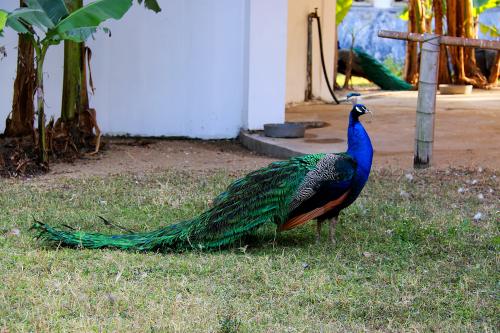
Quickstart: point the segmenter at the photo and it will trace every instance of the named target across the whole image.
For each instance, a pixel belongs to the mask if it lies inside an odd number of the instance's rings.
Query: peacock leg
[[[338,221],[338,217],[332,217],[329,224],[329,237],[330,241],[334,246],[335,244],[335,227]]]
[[[321,234],[322,224],[324,220],[322,219],[317,219],[316,230],[317,233],[316,238],[316,242],[319,243],[320,243],[321,238]]]

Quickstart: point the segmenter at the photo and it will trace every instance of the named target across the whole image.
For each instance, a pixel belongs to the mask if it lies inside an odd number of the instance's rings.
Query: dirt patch
[[[0,138],[0,177],[10,178],[13,177],[34,176],[39,175],[44,173],[46,169],[43,165],[37,163],[37,155],[33,148],[32,141],[30,138],[16,138],[10,139]]]
[[[91,176],[104,176],[113,174],[132,173],[144,173],[166,169],[178,169],[200,171],[218,169],[223,169],[232,171],[251,170],[264,166],[273,161],[273,159],[259,155],[244,148],[236,140],[175,140],[106,138],[106,149],[97,156],[85,155],[71,163],[59,163],[51,165],[51,171],[39,178],[44,179],[57,178],[61,176],[75,178]]]
[[[129,173],[142,174],[169,169],[175,169],[193,171],[205,171],[218,169],[239,172],[246,172],[260,168],[277,159],[259,155],[242,147],[237,140],[179,140],[106,138],[106,149],[96,155],[83,154],[80,158],[72,161],[52,163],[48,173],[37,176],[36,179],[42,181],[57,179],[61,177],[74,178],[82,178],[96,176],[102,177],[108,175]],[[448,163],[442,163],[441,158],[448,162],[455,158],[458,166],[467,168],[490,167],[495,164],[497,158],[494,152],[490,152],[490,161],[485,161],[484,152],[476,152],[472,151],[466,156],[450,151],[439,151],[437,155],[437,170],[450,167]],[[388,168],[395,170],[411,169],[411,162],[406,157],[407,153],[400,153],[376,152],[373,168],[377,170]],[[468,160],[468,164],[463,162]]]

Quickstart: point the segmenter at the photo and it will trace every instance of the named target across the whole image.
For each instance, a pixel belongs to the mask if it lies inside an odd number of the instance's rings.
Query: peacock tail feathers
[[[365,77],[380,87],[384,90],[411,90],[413,86],[400,78],[396,76],[386,67],[380,62],[370,55],[357,48],[354,49],[354,50],[358,59],[357,58],[357,62],[361,67],[365,75]]]
[[[215,198],[211,207],[194,219],[183,221],[151,232],[110,235],[78,231],[74,232],[65,231],[37,221],[32,227],[39,231],[39,237],[46,240],[68,246],[90,248],[116,248],[126,250],[146,251],[151,250],[181,250],[193,248],[202,249],[212,249],[231,243],[266,223],[273,222],[279,225],[285,222],[289,212],[289,207],[298,188],[309,171],[313,170],[325,154],[313,154],[293,158],[289,160],[274,162],[235,181],[222,193]]]

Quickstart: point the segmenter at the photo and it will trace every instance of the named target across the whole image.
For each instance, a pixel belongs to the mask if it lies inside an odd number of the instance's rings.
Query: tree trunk
[[[455,84],[471,84],[479,88],[483,88],[488,87],[488,82],[477,66],[475,56],[474,48],[454,47],[449,46],[454,72],[453,80]],[[473,0],[447,0],[447,12],[448,34],[450,36],[472,38],[476,37],[475,32],[473,14]]]
[[[409,41],[407,43],[407,49],[405,61],[405,80],[412,84],[416,84],[418,81],[419,64],[418,53],[418,43]],[[409,0],[408,4],[409,12],[409,18],[408,31],[415,33],[421,33],[425,32],[425,18],[422,5],[421,0]]]
[[[79,105],[81,81],[81,43],[77,43],[70,41],[64,41],[64,64],[63,85],[62,94],[61,117],[64,122],[70,122],[75,119],[75,117],[79,110]]]
[[[451,79],[448,66],[447,55],[447,50],[445,45],[441,45],[440,49],[440,53],[438,75],[438,82],[447,84],[451,83]],[[444,35],[443,24],[443,0],[433,0],[433,4],[435,24],[435,33],[438,35]]]
[[[498,83],[498,81],[500,73],[500,51],[497,51],[495,61],[492,66],[490,70],[490,74],[488,80],[490,86],[496,86]]]
[[[36,76],[34,62],[34,50],[33,46],[28,38],[22,34],[19,34],[16,78],[14,84],[14,91],[12,109],[11,115],[6,120],[5,136],[14,137],[29,135],[33,133],[34,111],[34,99]],[[23,1],[21,0],[19,5],[23,7]]]
[[[45,119],[44,106],[44,98],[43,75],[43,68],[44,60],[47,48],[43,45],[42,48],[36,48],[36,83],[37,105],[38,127],[38,142],[39,158],[39,162],[47,166],[48,168],[48,157],[46,137]]]
[[[447,0],[447,16],[446,14],[447,22],[447,30],[448,28],[447,36],[457,36],[456,12],[456,0]],[[453,81],[457,82],[457,75],[459,71],[459,66],[460,64],[458,60],[458,53],[459,48],[455,46],[448,46],[449,51],[452,65],[453,69]]]
[[[73,121],[80,110],[80,98],[82,83],[82,79],[81,75],[82,69],[82,55],[83,43],[77,43],[70,41],[64,41],[64,63],[63,86],[61,112],[61,118],[65,123],[69,123]],[[66,0],[66,5],[69,11],[71,12],[83,6],[83,0],[76,0],[70,1]]]
[[[473,85],[480,88],[484,88],[488,85],[488,81],[481,71],[478,67],[476,61],[474,48],[464,48],[464,67],[467,77],[471,80]],[[469,38],[477,38],[476,31],[474,24],[473,7],[473,0],[465,0],[464,9],[464,37]]]
[[[81,62],[80,66],[81,70],[81,76],[80,99],[80,108],[79,112],[81,112],[89,109],[89,103],[88,88],[87,84],[88,80],[87,73],[87,66],[90,72],[90,61],[91,53],[90,49],[86,47],[85,43],[81,43],[81,49],[80,47],[81,55]],[[93,89],[93,86],[91,73],[89,73],[90,79],[91,89]]]

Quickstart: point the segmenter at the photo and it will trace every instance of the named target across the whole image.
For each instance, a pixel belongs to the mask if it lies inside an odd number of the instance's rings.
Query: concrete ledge
[[[276,142],[276,139],[265,137],[262,132],[252,132],[241,130],[239,136],[239,141],[247,148],[253,151],[272,157],[281,159],[285,159],[290,158],[296,156],[304,155],[304,153],[281,146]]]

